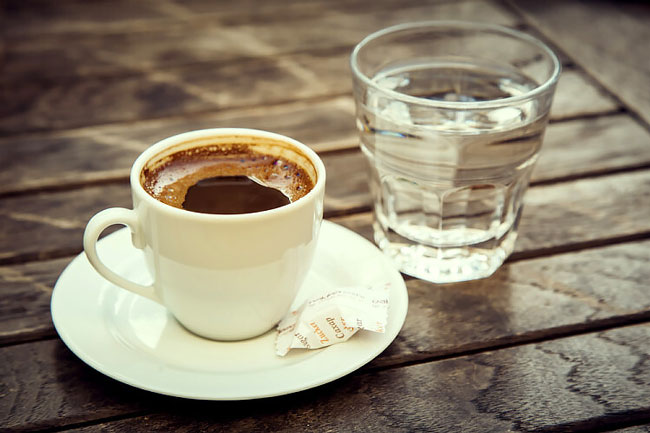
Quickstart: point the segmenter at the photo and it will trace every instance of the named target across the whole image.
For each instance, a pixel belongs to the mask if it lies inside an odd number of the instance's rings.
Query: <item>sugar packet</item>
[[[277,327],[276,354],[283,357],[292,349],[298,348],[305,349],[317,349],[346,341],[359,330],[363,330],[381,333],[385,332],[387,320],[389,303],[389,284],[377,286],[342,287],[305,301],[298,309],[287,314]]]

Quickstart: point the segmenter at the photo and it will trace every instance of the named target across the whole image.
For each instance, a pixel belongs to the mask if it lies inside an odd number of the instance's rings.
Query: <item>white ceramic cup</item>
[[[164,139],[144,151],[133,164],[130,175],[133,209],[111,208],[101,211],[90,219],[84,234],[84,250],[92,266],[105,278],[116,285],[161,304],[187,329],[203,337],[220,340],[237,340],[255,337],[271,329],[287,312],[311,265],[322,219],[325,178],[325,168],[319,157],[307,146],[293,139],[269,132],[249,129],[223,128],[192,131]],[[312,177],[314,187],[308,194],[290,204],[262,212],[228,215],[196,213],[164,204],[147,193],[142,186],[143,168],[151,166],[166,156],[185,149],[211,145],[221,141],[247,143],[259,152],[297,163]],[[97,255],[96,241],[104,229],[115,224],[123,224],[131,229],[133,246],[143,249],[154,281],[148,286],[137,284],[110,270]]]

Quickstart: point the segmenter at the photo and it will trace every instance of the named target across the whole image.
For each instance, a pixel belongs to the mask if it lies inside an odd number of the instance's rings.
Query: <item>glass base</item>
[[[401,272],[417,278],[436,283],[449,283],[473,280],[488,277],[496,271],[513,251],[518,232],[513,228],[500,238],[474,245],[436,247],[416,243],[393,232],[386,234],[380,224],[375,222],[373,226],[375,242],[384,253],[391,258]]]

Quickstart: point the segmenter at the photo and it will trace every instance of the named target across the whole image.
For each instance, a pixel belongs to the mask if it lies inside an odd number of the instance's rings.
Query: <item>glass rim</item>
[[[453,20],[429,20],[404,23],[384,28],[368,35],[355,46],[350,57],[350,65],[353,75],[368,86],[397,100],[414,104],[422,105],[434,108],[457,109],[475,109],[499,107],[528,100],[547,91],[558,81],[561,70],[561,64],[556,54],[542,41],[528,34],[512,28],[496,24]],[[549,78],[524,94],[498,99],[471,102],[434,100],[410,95],[377,85],[372,79],[360,71],[358,64],[358,57],[361,50],[369,43],[383,36],[403,30],[443,28],[444,27],[462,30],[468,30],[491,31],[514,37],[520,40],[536,46],[546,53],[551,60],[554,67]]]

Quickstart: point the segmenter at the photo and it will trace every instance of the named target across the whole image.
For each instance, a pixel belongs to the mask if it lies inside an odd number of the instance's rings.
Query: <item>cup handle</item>
[[[137,215],[133,210],[122,208],[109,208],[98,213],[91,218],[86,227],[83,240],[84,250],[88,259],[91,264],[99,274],[109,281],[125,289],[137,294],[145,297],[163,305],[162,300],[155,294],[154,284],[146,286],[135,283],[119,275],[107,267],[98,257],[96,245],[100,234],[108,227],[112,225],[119,224],[126,225],[131,229],[133,245],[138,248],[143,248],[144,241],[140,232]]]

